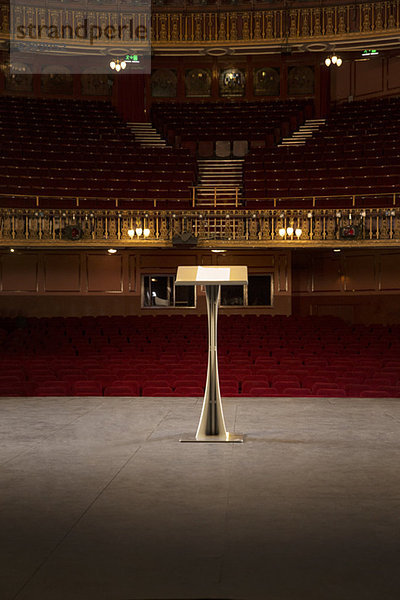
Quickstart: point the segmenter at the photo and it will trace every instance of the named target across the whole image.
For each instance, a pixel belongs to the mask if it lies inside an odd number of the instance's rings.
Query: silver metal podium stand
[[[236,285],[247,284],[247,267],[238,266],[224,267],[209,266],[204,267],[179,267],[175,285],[204,285],[206,290],[208,322],[208,364],[206,384],[202,410],[198,427],[195,437],[182,437],[180,442],[243,442],[243,435],[229,433],[226,429],[224,417],[219,383],[217,349],[217,329],[218,307],[221,289],[221,285]]]

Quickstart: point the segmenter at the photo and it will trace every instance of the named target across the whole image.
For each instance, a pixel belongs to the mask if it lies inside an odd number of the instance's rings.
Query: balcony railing
[[[272,208],[280,210],[296,208],[302,210],[327,208],[328,203],[336,208],[362,208],[374,206],[379,207],[400,207],[400,192],[378,192],[367,194],[339,194],[281,197],[254,197],[248,198],[239,196],[241,189],[235,186],[219,188],[210,186],[209,208],[222,209],[228,208],[243,209],[248,205],[259,211]],[[95,207],[110,210],[116,209],[129,210],[134,206],[146,211],[161,210],[171,207],[184,210],[207,208],[198,197],[199,187],[188,188],[187,198],[161,197],[142,198],[137,196],[122,197],[117,198],[95,197],[36,195],[0,194],[0,209],[6,210],[18,208],[57,209],[85,209],[90,210]],[[226,198],[227,192],[232,197]]]
[[[178,241],[201,247],[242,247],[250,243],[252,247],[266,247],[286,245],[297,246],[380,245],[400,245],[400,209],[392,206],[371,208],[288,210],[235,210],[160,211],[128,210],[36,209],[0,209],[0,247],[53,247],[78,246],[101,247],[112,245],[122,247],[142,245],[157,247],[173,246]]]

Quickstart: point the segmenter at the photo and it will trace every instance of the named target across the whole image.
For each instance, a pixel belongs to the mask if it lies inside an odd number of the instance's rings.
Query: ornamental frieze
[[[100,29],[103,34],[101,40],[104,45],[116,45],[130,39],[128,23],[133,23],[133,28],[148,21],[152,44],[166,46],[193,43],[214,45],[245,42],[250,40],[254,42],[281,41],[288,39],[309,39],[314,41],[318,38],[339,36],[343,37],[380,32],[384,33],[399,29],[400,17],[400,4],[397,0],[303,7],[290,4],[290,8],[261,10],[240,10],[236,4],[235,10],[217,10],[211,5],[196,4],[196,12],[184,11],[172,6],[168,12],[162,12],[155,7],[151,13],[129,12],[129,2],[121,6],[121,10],[108,10],[103,3],[98,3],[99,10],[92,4],[75,8],[71,0],[66,0],[60,9],[52,7],[11,4],[11,18],[9,5],[0,5],[0,38],[9,38],[10,26],[12,40],[32,41],[39,30],[41,41],[58,37],[53,32],[67,30],[72,32],[65,41],[71,44],[83,40],[74,30],[84,27],[85,21]],[[117,40],[106,35],[107,30],[118,28],[121,24],[126,25],[123,35]]]

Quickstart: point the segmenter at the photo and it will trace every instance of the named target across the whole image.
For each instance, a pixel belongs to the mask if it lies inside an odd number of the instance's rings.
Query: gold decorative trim
[[[386,208],[371,208],[291,210],[216,210],[182,211],[70,210],[0,209],[0,247],[51,247],[55,248],[135,247],[173,247],[173,237],[189,233],[199,248],[309,247],[400,246],[400,210],[390,205]],[[282,229],[293,233],[281,235]],[[302,230],[297,237],[296,230]]]
[[[400,0],[388,0],[379,2],[368,2],[312,7],[297,7],[250,11],[246,10],[218,10],[208,6],[202,10],[201,6],[196,6],[196,12],[179,10],[163,11],[157,10],[151,14],[151,42],[154,47],[205,46],[214,46],[253,44],[260,45],[270,42],[315,42],[322,39],[351,38],[361,38],[393,33],[400,28]],[[0,10],[0,39],[10,39],[14,41],[21,41],[17,36],[18,26],[26,27],[27,23],[39,23],[45,27],[40,42],[53,43],[58,41],[46,36],[46,28],[72,28],[86,18],[101,27],[120,22],[124,23],[133,20],[133,28],[147,22],[148,15],[144,13],[121,11],[78,9],[67,7],[60,9],[14,5],[14,34],[10,36],[10,14],[8,5],[1,5]],[[96,40],[96,48],[126,46],[128,39]],[[78,39],[62,40],[66,46],[93,46],[93,41]],[[26,38],[25,42],[37,43],[38,40]],[[135,43],[139,50],[141,44],[139,38]]]

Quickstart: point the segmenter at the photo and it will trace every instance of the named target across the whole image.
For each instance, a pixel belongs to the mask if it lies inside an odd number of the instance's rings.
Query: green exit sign
[[[125,62],[135,63],[139,63],[139,56],[136,54],[127,54],[125,58]]]
[[[362,52],[362,56],[365,57],[371,56],[375,56],[379,54],[378,50],[374,49],[367,49]]]

